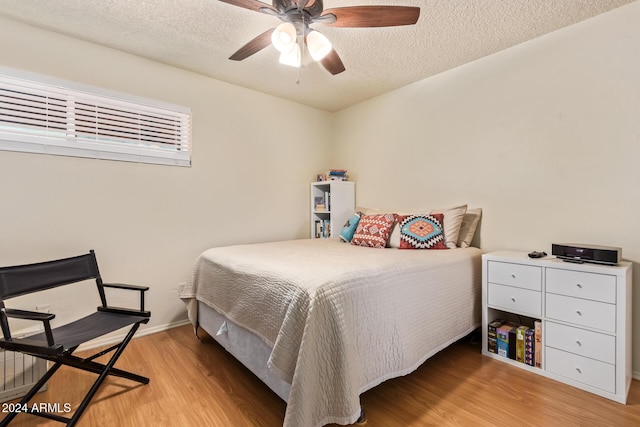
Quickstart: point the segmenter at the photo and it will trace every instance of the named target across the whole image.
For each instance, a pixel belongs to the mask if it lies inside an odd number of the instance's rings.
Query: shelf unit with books
[[[482,354],[487,356],[573,386],[621,403],[626,403],[631,380],[631,262],[620,262],[617,266],[567,263],[553,257],[530,259],[526,253],[502,251],[482,255]],[[527,328],[517,329],[521,325],[533,329],[533,335],[534,367],[526,363],[526,352],[519,357],[511,347],[515,339],[517,352],[519,344],[518,331],[525,341]],[[500,349],[500,337],[505,341]],[[496,319],[504,322],[495,324]]]
[[[311,238],[326,238],[338,236],[343,225],[355,211],[355,183],[348,181],[333,180],[329,181],[311,182],[311,228],[310,232]]]

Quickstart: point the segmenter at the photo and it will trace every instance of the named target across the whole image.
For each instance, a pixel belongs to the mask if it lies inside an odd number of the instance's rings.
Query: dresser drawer
[[[489,283],[488,288],[488,303],[490,306],[502,309],[506,311],[538,317],[541,317],[541,306],[542,298],[540,292],[510,286],[506,286],[493,283]]]
[[[575,271],[550,268],[546,268],[546,291],[552,293],[571,296],[614,304],[616,303],[616,277],[611,275]]]
[[[559,324],[553,322],[547,321],[545,327],[546,345],[554,348],[611,364],[615,364],[615,337],[613,336]]]
[[[542,275],[542,271],[541,267],[494,261],[488,261],[488,282],[528,289],[536,291],[541,291]]]
[[[559,320],[575,324],[611,332],[616,332],[616,306],[611,304],[547,293],[545,301],[546,303],[546,317],[552,319]]]
[[[546,360],[545,365],[547,371],[606,391],[611,393],[615,393],[615,366],[610,364],[566,352],[549,347],[546,347],[545,356]]]

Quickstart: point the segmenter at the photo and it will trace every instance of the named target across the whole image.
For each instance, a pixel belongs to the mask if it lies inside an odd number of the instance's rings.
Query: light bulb
[[[288,52],[282,52],[280,55],[279,62],[282,64],[298,68],[301,67],[301,55],[300,46],[296,43],[293,48]]]
[[[296,30],[293,24],[288,22],[280,24],[272,33],[271,38],[272,43],[275,48],[281,52],[287,52],[291,51],[297,40]]]
[[[324,57],[330,53],[332,49],[332,45],[328,38],[319,32],[314,30],[312,30],[307,34],[306,41],[309,52],[312,57],[315,61],[321,61]]]

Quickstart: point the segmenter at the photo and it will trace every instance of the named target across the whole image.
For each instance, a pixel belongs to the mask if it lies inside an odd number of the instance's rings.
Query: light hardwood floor
[[[366,427],[427,426],[640,426],[640,382],[633,381],[627,405],[622,405],[481,356],[479,345],[464,339],[434,356],[411,375],[388,381],[362,395],[361,400],[367,414]],[[184,326],[133,340],[116,366],[150,377],[150,385],[136,385],[123,379],[108,379],[78,424],[83,427],[170,426],[281,426],[286,404],[202,331],[200,342],[194,336],[191,326]],[[47,390],[36,395],[32,402],[77,405],[96,376],[63,367],[51,380]],[[10,426],[57,426],[61,424],[21,413]]]

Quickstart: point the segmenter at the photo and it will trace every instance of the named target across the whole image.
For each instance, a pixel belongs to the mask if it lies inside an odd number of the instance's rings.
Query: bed
[[[359,395],[386,380],[411,373],[431,356],[474,330],[480,324],[481,250],[474,247],[440,250],[371,249],[343,243],[336,239],[305,239],[288,241],[212,248],[202,253],[196,261],[192,276],[179,295],[186,303],[190,320],[205,330],[287,402],[284,425],[299,427],[354,423],[361,415]]]

